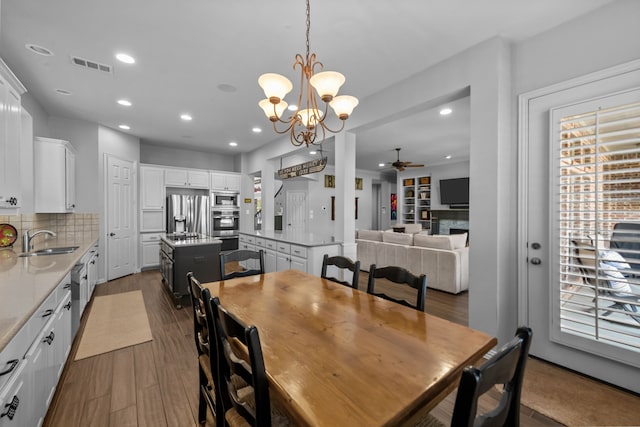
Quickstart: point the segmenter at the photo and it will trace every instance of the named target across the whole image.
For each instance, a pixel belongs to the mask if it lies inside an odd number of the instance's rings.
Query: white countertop
[[[80,246],[77,250],[69,254],[23,257],[19,257],[20,249],[0,249],[0,300],[2,304],[0,311],[0,351],[7,345],[31,316],[88,250],[97,242],[97,238],[79,241],[73,241],[53,239],[47,239],[35,247],[36,250],[50,247],[73,246]]]
[[[173,248],[186,247],[191,246],[218,244],[222,245],[222,241],[218,238],[200,234],[199,237],[189,238],[179,240],[175,240],[167,238],[165,234],[161,234],[160,238]]]
[[[310,247],[321,246],[325,246],[337,244],[341,244],[342,242],[329,235],[314,233],[295,233],[283,231],[263,231],[245,232],[241,231],[238,233],[247,235],[266,238],[293,244]]]

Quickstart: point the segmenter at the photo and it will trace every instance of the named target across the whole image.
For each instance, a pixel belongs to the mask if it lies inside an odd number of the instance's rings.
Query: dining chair
[[[389,266],[380,268],[376,268],[376,264],[371,264],[369,274],[367,293],[425,312],[425,301],[427,285],[427,277],[423,274],[419,276],[414,275],[406,269],[396,266]],[[409,287],[417,290],[416,300],[415,304],[410,303],[407,299],[393,297],[387,294],[387,291],[375,292],[376,284],[376,279],[386,279],[399,286],[396,288],[399,292],[403,289],[400,287]]]
[[[269,387],[259,334],[256,327],[244,324],[239,318],[222,306],[218,297],[214,297],[208,301],[209,306],[208,310],[213,314],[216,337],[221,382],[226,391],[222,396],[226,422],[230,427],[247,426],[265,427],[274,425],[281,426],[290,425],[289,419],[278,409],[272,405],[269,393]]]
[[[216,419],[216,426],[223,427],[224,423],[222,401],[220,394],[220,384],[218,370],[216,344],[212,323],[208,321],[206,313],[206,301],[210,300],[210,294],[208,289],[202,287],[199,281],[194,276],[191,271],[187,275],[188,287],[192,305],[193,313],[194,336],[198,356],[199,376],[199,392],[198,419],[199,423],[206,423],[207,405]]]
[[[456,397],[451,424],[452,426],[461,427],[518,426],[519,422],[521,392],[527,358],[532,336],[532,330],[527,327],[519,327],[514,338],[503,346],[485,363],[479,367],[469,366],[463,370]],[[484,393],[500,384],[503,385],[498,405],[491,411],[478,415],[478,400]]]
[[[255,251],[244,249],[240,249],[232,251],[220,253],[220,262],[221,280],[227,280],[237,277],[241,277],[262,274],[264,273],[264,254],[263,250]]]
[[[321,277],[346,286],[356,289],[358,289],[358,283],[360,267],[360,261],[353,262],[350,258],[342,256],[336,256],[330,257],[326,253],[323,258]],[[351,282],[340,280],[338,278],[327,276],[327,269],[329,266],[333,266],[339,269],[343,272],[347,270],[351,272],[352,276]]]

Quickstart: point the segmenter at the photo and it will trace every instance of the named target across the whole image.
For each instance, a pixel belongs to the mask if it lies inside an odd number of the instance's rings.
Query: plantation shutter
[[[560,338],[563,333],[586,340],[585,349],[615,358],[621,349],[631,352],[630,363],[640,365],[640,304],[640,101],[640,90],[635,90],[609,97],[605,101],[595,100],[552,110],[552,139],[555,143],[551,161],[554,193],[551,213],[553,232],[557,238],[559,259],[555,259],[559,286],[553,295],[555,336]]]

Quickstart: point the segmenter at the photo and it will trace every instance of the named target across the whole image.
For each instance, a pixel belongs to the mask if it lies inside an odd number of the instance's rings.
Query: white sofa
[[[469,281],[468,254],[469,248],[465,246],[467,234],[445,235],[429,235],[425,233],[399,233],[391,231],[359,230],[356,237],[357,249],[357,258],[360,262],[362,270],[369,270],[371,263],[379,267],[393,265],[402,267],[417,275],[425,274],[428,280],[427,287],[444,291],[455,294],[467,290]]]

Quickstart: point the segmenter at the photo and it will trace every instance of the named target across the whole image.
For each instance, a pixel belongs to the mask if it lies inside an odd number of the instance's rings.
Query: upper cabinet
[[[240,175],[235,173],[229,173],[211,172],[211,190],[213,191],[218,190],[240,192]]]
[[[165,192],[164,187],[164,169],[157,167],[140,165],[141,189],[141,209],[162,209],[164,205]]]
[[[27,91],[0,58],[0,208],[17,209],[21,204],[20,169],[21,119],[21,94]]]
[[[165,171],[165,185],[171,187],[184,187],[209,189],[209,175],[207,171],[188,169],[179,169],[167,168]]]
[[[75,151],[69,142],[50,138],[36,137],[34,141],[34,159],[35,213],[65,213],[74,211],[76,201],[75,194],[76,190],[75,173]]]

